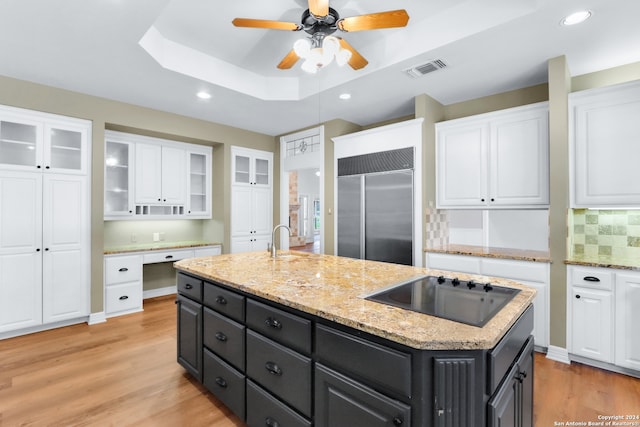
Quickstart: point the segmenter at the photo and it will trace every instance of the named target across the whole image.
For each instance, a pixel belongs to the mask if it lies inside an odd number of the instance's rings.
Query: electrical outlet
[[[161,241],[165,241],[165,232],[160,232],[159,235],[159,240]]]
[[[160,241],[160,233],[156,232],[154,232],[153,235],[153,241],[156,242]]]
[[[136,243],[137,241],[137,235],[135,234],[131,234],[131,241],[132,243]]]

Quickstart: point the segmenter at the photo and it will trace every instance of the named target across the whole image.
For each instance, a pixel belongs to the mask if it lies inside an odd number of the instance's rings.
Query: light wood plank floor
[[[145,312],[109,319],[106,323],[90,326],[83,324],[0,341],[0,426],[200,426],[232,427],[245,425],[191,378],[176,362],[176,330],[174,296],[145,300]],[[577,421],[597,421],[597,415],[633,414],[640,413],[640,380],[577,364],[567,365],[551,361],[537,353],[535,363],[535,427],[555,426],[554,422]]]

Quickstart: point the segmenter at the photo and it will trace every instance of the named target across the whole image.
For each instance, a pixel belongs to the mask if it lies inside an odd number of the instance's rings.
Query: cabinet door
[[[436,163],[437,195],[438,207],[469,207],[486,205],[488,203],[487,196],[488,126],[482,122],[461,125],[453,125],[437,129],[437,159]]]
[[[184,149],[169,147],[162,147],[161,165],[162,183],[161,187],[162,195],[162,203],[181,205],[185,204],[186,194],[186,153]]]
[[[211,218],[211,157],[207,154],[190,152],[186,154],[188,155],[189,172],[187,186],[187,215],[207,218]]]
[[[89,131],[88,127],[75,126],[65,123],[50,122],[45,127],[45,137],[44,165],[45,171],[69,173],[86,174],[87,168],[87,144]]]
[[[616,276],[616,301],[615,326],[616,334],[615,338],[616,346],[616,365],[640,371],[640,341],[638,337],[637,329],[640,324],[640,274],[622,274],[618,273]]]
[[[67,175],[45,175],[44,180],[43,219],[43,318],[44,322],[51,322],[88,315],[89,310],[89,241],[87,232],[89,228],[86,177]]]
[[[488,427],[520,427],[518,409],[518,400],[519,383],[515,377],[515,366],[513,371],[511,371],[506,381],[493,398],[488,402]]]
[[[251,168],[252,158],[248,154],[242,153],[233,153],[232,158],[232,184],[250,185],[252,182]]]
[[[256,156],[252,160],[253,183],[257,186],[271,187],[271,176],[272,170],[271,163],[271,159],[267,157]]]
[[[0,166],[4,169],[8,169],[34,171],[38,169],[42,169],[43,143],[43,127],[42,123],[17,116],[7,115],[1,112],[2,116],[0,118]]]
[[[253,218],[256,214],[252,212],[253,200],[253,189],[249,187],[234,185],[232,188],[231,200],[232,198],[231,217],[231,236],[240,236],[244,237],[253,235],[255,231],[253,227]]]
[[[549,168],[547,111],[544,109],[511,115],[507,117],[491,121],[490,154],[489,168],[490,172],[490,183],[489,200],[491,206],[518,205],[549,205]]]
[[[105,143],[105,189],[104,212],[105,217],[114,216],[129,216],[133,215],[133,147],[131,143],[110,141],[107,139]]]
[[[0,332],[38,325],[42,323],[42,245],[42,175],[34,173],[4,172],[0,174]]]
[[[315,426],[320,427],[350,426],[355,427],[368,427],[411,426],[411,408],[402,402],[390,398],[343,375],[325,367],[320,364],[316,364],[315,373]]]
[[[272,231],[272,194],[270,189],[264,188],[254,188],[252,196],[251,219],[253,226],[252,228],[255,234],[270,235]]]
[[[156,204],[161,202],[162,198],[162,147],[158,145],[136,143],[135,150],[135,202],[139,204]]]
[[[202,305],[192,301],[184,297],[179,295],[177,299],[177,357],[178,363],[184,367],[187,371],[199,381],[202,381],[202,358],[203,354],[202,341]]]
[[[612,345],[613,328],[612,315],[612,299],[611,292],[594,290],[574,287],[572,291],[571,310],[571,328],[572,332],[571,345],[571,352],[578,355],[610,363],[613,362]]]
[[[580,207],[603,206],[617,206],[621,207],[640,206],[640,170],[637,166],[637,160],[640,156],[640,147],[636,136],[640,134],[640,86],[634,84],[572,94],[573,141],[575,170],[572,179],[575,200],[574,205]]]

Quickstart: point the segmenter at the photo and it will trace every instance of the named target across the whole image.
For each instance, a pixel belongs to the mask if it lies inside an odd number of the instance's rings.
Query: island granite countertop
[[[425,350],[468,350],[493,348],[531,303],[537,293],[534,289],[509,280],[460,273],[454,275],[463,280],[489,281],[496,285],[511,287],[521,290],[506,306],[481,328],[366,300],[363,296],[389,286],[418,276],[429,275],[443,275],[451,277],[451,273],[415,267],[326,255],[322,255],[291,251],[279,251],[279,258],[273,258],[263,251],[187,259],[173,263],[177,270],[226,285],[232,288],[309,314],[372,334],[413,348]]]

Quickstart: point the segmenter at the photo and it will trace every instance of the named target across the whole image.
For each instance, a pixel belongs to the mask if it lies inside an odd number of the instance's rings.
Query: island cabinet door
[[[316,364],[315,371],[315,406],[316,412],[315,427],[333,427],[338,426],[367,427],[411,426],[411,408],[407,404],[390,398],[372,389],[320,364]]]
[[[177,357],[178,363],[184,367],[189,373],[201,382],[202,380],[202,305],[188,299],[182,296],[178,296],[176,301],[177,307],[177,318],[178,322],[177,327]]]

